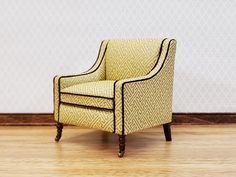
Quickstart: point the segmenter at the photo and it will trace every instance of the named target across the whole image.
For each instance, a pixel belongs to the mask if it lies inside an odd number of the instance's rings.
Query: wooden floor
[[[125,157],[121,159],[117,157],[117,148],[118,150],[117,136],[96,130],[85,129],[81,129],[74,127],[65,127],[63,133],[62,140],[58,143],[54,143],[55,127],[0,127],[0,177],[14,176],[23,177],[32,177],[37,176],[41,177],[54,176],[109,176],[159,176],[170,177],[174,176],[178,177],[185,176],[201,176],[223,176],[232,177],[236,176],[236,125],[231,125],[213,125],[209,126],[183,125],[172,126],[173,142],[165,142],[162,127],[154,128],[127,136],[127,144]]]

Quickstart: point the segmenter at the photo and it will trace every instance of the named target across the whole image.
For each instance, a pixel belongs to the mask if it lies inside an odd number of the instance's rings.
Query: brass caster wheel
[[[61,137],[57,136],[55,138],[56,143],[57,141],[58,143]]]
[[[118,153],[118,157],[121,158],[124,156],[125,151],[121,151]]]
[[[118,157],[121,158],[124,156],[125,150],[125,135],[118,135],[119,137],[119,148]]]

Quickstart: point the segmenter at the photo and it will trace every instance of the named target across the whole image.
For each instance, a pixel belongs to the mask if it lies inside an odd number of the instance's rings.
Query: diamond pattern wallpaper
[[[173,112],[236,112],[236,10],[236,1],[228,0],[111,0],[0,0],[0,113],[53,112],[53,76],[58,75],[80,73],[90,68],[96,58],[100,43],[103,39],[118,38],[144,38],[167,37],[177,39],[177,52],[175,66]]]

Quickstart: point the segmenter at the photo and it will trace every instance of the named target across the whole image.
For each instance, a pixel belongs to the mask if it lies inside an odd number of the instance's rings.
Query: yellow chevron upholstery
[[[99,129],[121,135],[126,135],[147,128],[171,122],[172,120],[172,98],[173,86],[174,62],[176,47],[176,41],[169,39],[115,39],[103,41],[100,47],[98,57],[92,68],[83,74],[64,76],[56,76],[54,79],[54,117],[57,122]]]

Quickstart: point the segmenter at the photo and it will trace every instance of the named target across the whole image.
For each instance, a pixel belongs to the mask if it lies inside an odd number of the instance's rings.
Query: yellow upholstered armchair
[[[125,136],[131,133],[147,128],[159,125],[163,125],[166,141],[171,141],[171,137],[170,124],[172,120],[172,98],[173,86],[174,60],[176,48],[176,41],[172,39],[117,39],[113,40],[104,40],[101,44],[97,59],[94,65],[86,72],[78,75],[58,76],[54,77],[54,116],[57,123],[57,132],[56,141],[60,141],[63,124],[69,124],[84,127],[94,128],[117,134],[119,137],[119,151],[118,156],[123,157],[125,150]]]

